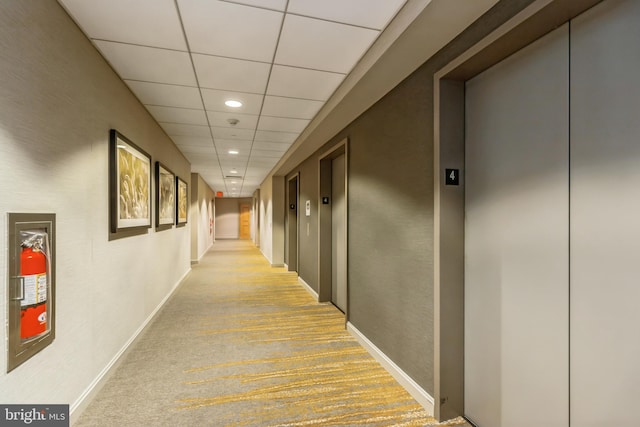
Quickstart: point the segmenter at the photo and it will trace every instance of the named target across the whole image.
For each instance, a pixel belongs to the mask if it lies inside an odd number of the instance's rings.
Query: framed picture
[[[176,193],[175,189],[176,177],[169,169],[159,162],[156,162],[156,229],[161,230],[171,228],[175,222],[175,215]]]
[[[151,225],[151,156],[113,128],[110,133],[109,159],[110,229],[110,238],[117,238],[144,233]]]
[[[176,206],[176,224],[179,226],[187,224],[188,204],[188,194],[187,192],[188,188],[187,183],[178,177],[176,177],[176,187],[177,191]]]

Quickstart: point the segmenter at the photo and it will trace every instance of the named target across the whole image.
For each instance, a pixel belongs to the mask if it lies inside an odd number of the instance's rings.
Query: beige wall
[[[190,220],[192,224],[191,239],[191,262],[194,263],[199,261],[213,243],[215,238],[214,231],[212,227],[212,221],[214,217],[214,192],[199,174],[191,173],[191,195]]]
[[[253,198],[217,198],[215,202],[215,231],[216,239],[239,239],[240,215],[240,205],[245,204],[251,206],[253,205]]]
[[[110,128],[115,128],[187,182],[191,166],[156,123],[57,3],[49,0],[3,0],[0,4],[0,175],[0,285],[0,400],[4,403],[40,402],[70,404],[73,412],[96,382],[190,269],[190,225],[157,232],[152,228],[142,235],[108,241],[108,138]],[[51,212],[57,214],[56,305],[56,336],[54,342],[42,352],[8,374],[5,365],[6,343],[7,212]]]

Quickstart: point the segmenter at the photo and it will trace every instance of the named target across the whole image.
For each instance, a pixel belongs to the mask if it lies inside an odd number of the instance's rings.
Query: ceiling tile
[[[406,2],[406,0],[326,0],[319,1],[314,0],[289,0],[287,11],[290,13],[299,14],[311,17],[315,17],[327,20],[382,30]]]
[[[169,136],[180,135],[188,136],[205,137],[210,135],[209,127],[207,126],[190,125],[170,123],[159,123]]]
[[[302,132],[309,122],[309,120],[274,117],[261,116],[258,125],[258,129],[262,130],[284,132],[293,132],[298,133]]]
[[[220,127],[228,127],[234,129],[250,129],[254,130],[256,129],[259,116],[255,115],[240,114],[227,112],[216,112],[208,111],[207,114],[209,118],[209,122],[211,126]],[[231,125],[228,120],[238,120],[237,125]]]
[[[262,130],[257,130],[255,136],[255,141],[273,142],[284,143],[293,143],[299,134],[298,133],[282,132],[278,132]]]
[[[248,169],[259,168],[270,168],[277,163],[278,160],[273,158],[263,158],[265,157],[258,158],[254,158],[252,157],[248,163],[247,167]]]
[[[378,36],[379,31],[287,14],[285,20],[275,60],[276,64],[295,66],[312,69],[342,73],[348,73]]]
[[[279,12],[220,1],[186,0],[179,0],[180,10],[190,47],[192,52],[259,61],[272,62],[284,14]]]
[[[269,82],[267,94],[272,95],[323,101],[327,100],[344,79],[345,75],[336,73],[325,72],[284,66],[274,65]]]
[[[160,122],[200,125],[208,125],[206,114],[203,109],[191,109],[157,106],[145,106],[157,121]]]
[[[144,47],[127,44],[101,41],[95,41],[96,46],[114,68],[121,78],[141,81],[191,86],[196,86],[196,80],[188,53],[164,49]]]
[[[222,111],[235,112],[243,114],[252,114],[257,115],[260,113],[264,96],[260,94],[257,94],[208,89],[202,89],[202,94],[207,111]],[[243,106],[236,108],[228,107],[223,103],[228,100],[236,100],[242,102]]]
[[[252,146],[252,140],[238,140],[230,139],[216,138],[215,143],[216,148],[220,151],[236,150],[243,154],[248,153]]]
[[[322,106],[324,103],[320,101],[307,100],[303,99],[271,96],[266,96],[263,104],[262,115],[271,116],[306,119],[312,119]]]
[[[173,0],[108,0],[59,0],[87,35],[91,38],[96,39],[117,41],[140,45],[182,50],[186,50],[186,44],[177,11]]]
[[[217,155],[215,150],[212,146],[210,147],[190,145],[190,146],[177,145],[184,154],[188,154],[195,153],[203,155],[198,158],[203,159],[207,158],[211,159],[215,159]]]
[[[191,146],[191,145],[200,146],[209,146],[214,147],[213,141],[210,136],[205,137],[201,137],[182,135],[175,135],[171,137],[174,142],[178,145]]]
[[[127,84],[143,104],[150,105],[171,106],[175,107],[199,109],[202,108],[202,101],[198,89],[194,87],[179,86],[135,81],[127,80]]]
[[[233,155],[229,154],[226,152],[218,152],[218,158],[220,159],[221,163],[225,163],[232,162],[240,164],[246,164],[249,159],[249,155]]]
[[[255,132],[254,130],[244,129],[239,129],[223,127],[211,127],[215,141],[219,138],[224,139],[252,140]]]
[[[205,88],[214,89],[224,89],[230,91],[234,91],[256,93],[262,94],[265,90],[270,69],[270,64],[219,57],[195,54],[192,56],[200,85]]]
[[[235,3],[248,5],[252,5],[258,7],[282,11],[286,10],[287,0],[229,0],[230,2]]]
[[[278,151],[262,150],[260,150],[252,149],[251,153],[251,157],[252,159],[259,158],[274,158],[279,159],[282,157],[283,153]]]
[[[253,149],[264,150],[269,150],[283,153],[287,151],[291,145],[290,143],[265,142],[262,141],[255,141],[252,147]]]

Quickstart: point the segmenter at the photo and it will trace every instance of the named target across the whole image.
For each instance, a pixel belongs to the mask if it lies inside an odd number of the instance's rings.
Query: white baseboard
[[[352,324],[348,321],[347,329],[373,357],[395,378],[402,387],[406,389],[417,402],[424,407],[427,412],[432,415],[434,412],[434,399],[421,387],[378,348],[368,339]]]
[[[271,267],[274,268],[285,268],[285,264],[280,263],[278,264],[271,264]]]
[[[319,299],[318,293],[307,283],[299,276],[298,277],[298,282],[313,296],[316,301],[320,300]]]
[[[78,419],[82,413],[108,380],[122,361],[122,357],[160,310],[175,292],[187,276],[192,271],[189,268],[182,277],[177,282],[169,292],[131,337],[102,370],[98,375],[84,391],[80,396],[70,407],[70,425],[73,425]]]

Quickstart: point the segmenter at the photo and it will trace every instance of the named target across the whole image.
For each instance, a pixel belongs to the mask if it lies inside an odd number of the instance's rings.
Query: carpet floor
[[[371,357],[345,329],[344,315],[331,304],[318,304],[298,282],[296,274],[272,267],[250,241],[219,241],[203,258],[127,353],[123,361],[75,423],[74,427],[121,426],[419,426],[464,425],[462,418],[440,425]]]

